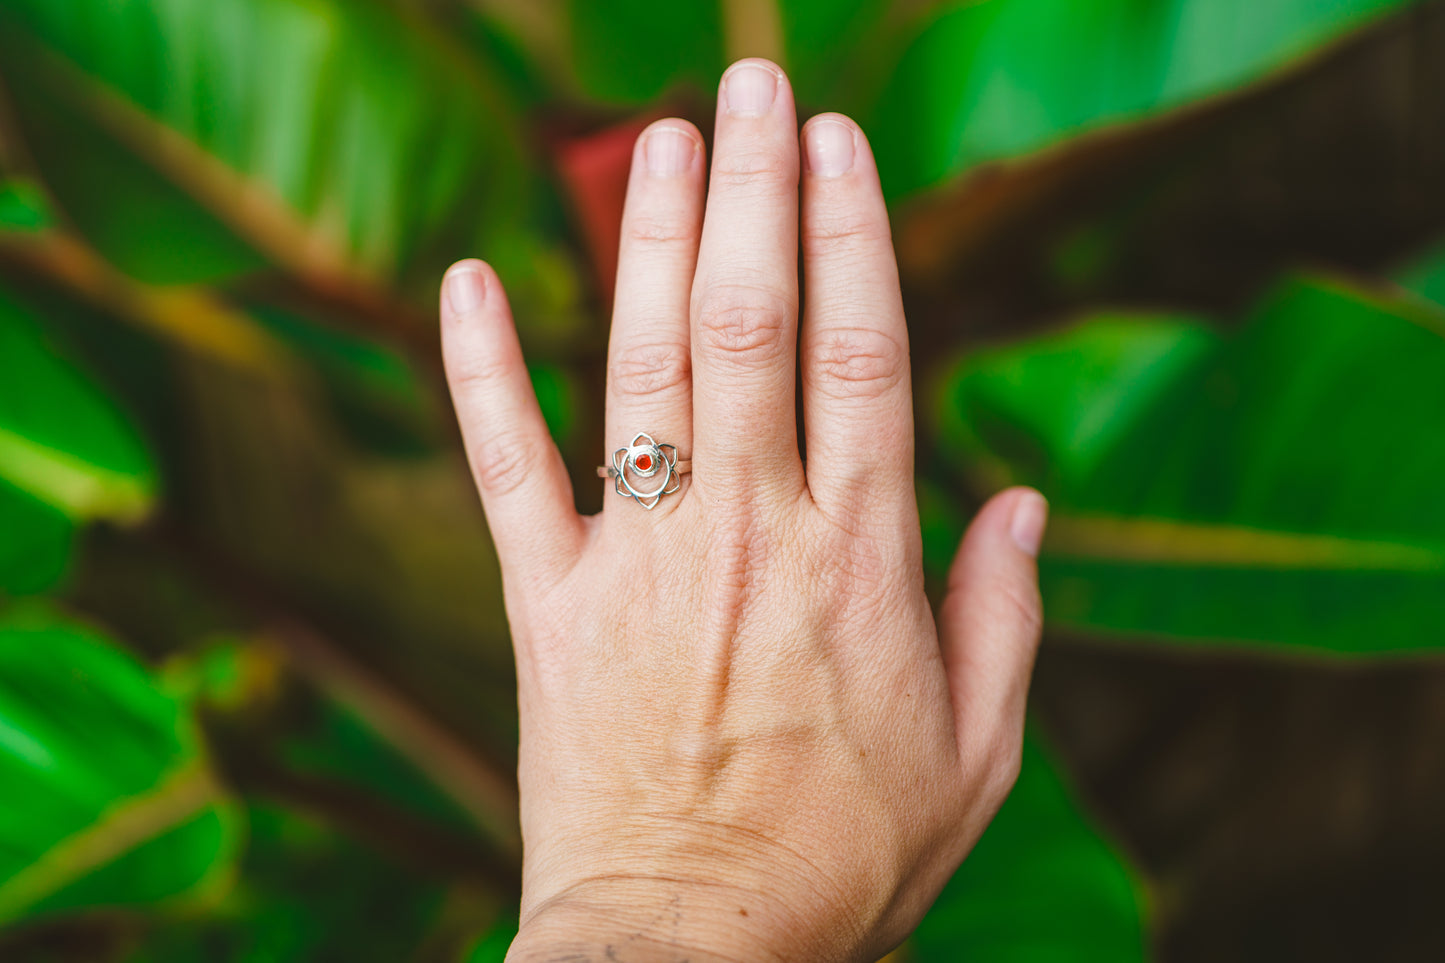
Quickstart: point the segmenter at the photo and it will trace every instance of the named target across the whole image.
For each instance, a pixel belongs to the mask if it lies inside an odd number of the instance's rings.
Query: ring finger
[[[646,432],[658,443],[676,445],[679,460],[692,458],[692,392],[689,300],[697,258],[703,210],[703,143],[695,127],[683,120],[667,119],[649,126],[635,146],[622,224],[614,313],[609,341],[605,436],[607,462],[615,449],[629,445],[636,434]],[[604,499],[605,508],[622,504],[615,496]]]

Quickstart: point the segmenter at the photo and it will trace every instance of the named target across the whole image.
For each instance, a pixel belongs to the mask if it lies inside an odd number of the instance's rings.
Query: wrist
[[[555,963],[562,960],[579,962],[619,960],[628,963],[743,963],[750,960],[774,960],[774,954],[754,957],[728,939],[692,927],[686,935],[666,932],[665,921],[654,922],[632,914],[628,908],[606,913],[554,913],[534,921],[521,928],[506,957],[506,963]]]
[[[796,930],[779,924],[778,910],[757,893],[731,887],[666,880],[604,880],[574,886],[525,915],[517,937],[507,956],[507,963],[549,963],[556,960],[623,960],[629,963],[749,963],[805,959],[838,959],[836,954],[798,945]]]

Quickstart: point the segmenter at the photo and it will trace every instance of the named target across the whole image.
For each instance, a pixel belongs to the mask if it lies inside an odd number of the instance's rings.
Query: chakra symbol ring
[[[613,454],[611,466],[598,466],[598,476],[613,479],[615,491],[620,495],[633,499],[645,509],[649,510],[656,506],[663,495],[677,491],[681,483],[681,475],[691,470],[691,460],[678,461],[676,446],[668,444],[657,444],[648,433],[637,433],[629,446],[617,449]],[[647,484],[644,480],[660,476],[660,481],[651,487],[643,487]]]

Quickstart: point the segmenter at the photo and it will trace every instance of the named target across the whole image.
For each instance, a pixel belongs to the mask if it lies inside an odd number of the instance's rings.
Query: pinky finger
[[[579,552],[583,533],[566,469],[545,424],[524,361],[506,296],[494,271],[482,261],[466,260],[452,266],[444,281],[441,301],[442,345],[446,374],[471,469],[505,574],[549,581],[568,571]]]

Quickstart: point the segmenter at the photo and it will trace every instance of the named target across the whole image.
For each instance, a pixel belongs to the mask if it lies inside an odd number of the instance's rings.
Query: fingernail
[[[1031,556],[1037,556],[1045,530],[1048,512],[1048,503],[1038,491],[1027,490],[1017,498],[1010,525],[1011,535],[1020,549]]]
[[[647,170],[650,175],[664,177],[684,173],[690,168],[697,146],[695,140],[679,129],[670,127],[662,127],[651,130],[647,135],[644,151]]]
[[[760,116],[769,112],[776,97],[778,78],[773,70],[756,63],[743,63],[735,66],[726,74],[723,84],[723,94],[728,113],[740,116]]]
[[[460,317],[467,315],[479,308],[484,303],[486,296],[486,280],[480,271],[472,268],[462,268],[451,272],[447,277],[445,283],[447,299],[454,314]]]
[[[809,170],[813,173],[825,177],[836,177],[852,169],[854,158],[854,131],[851,126],[836,120],[820,120],[809,125],[805,137],[805,153]]]

